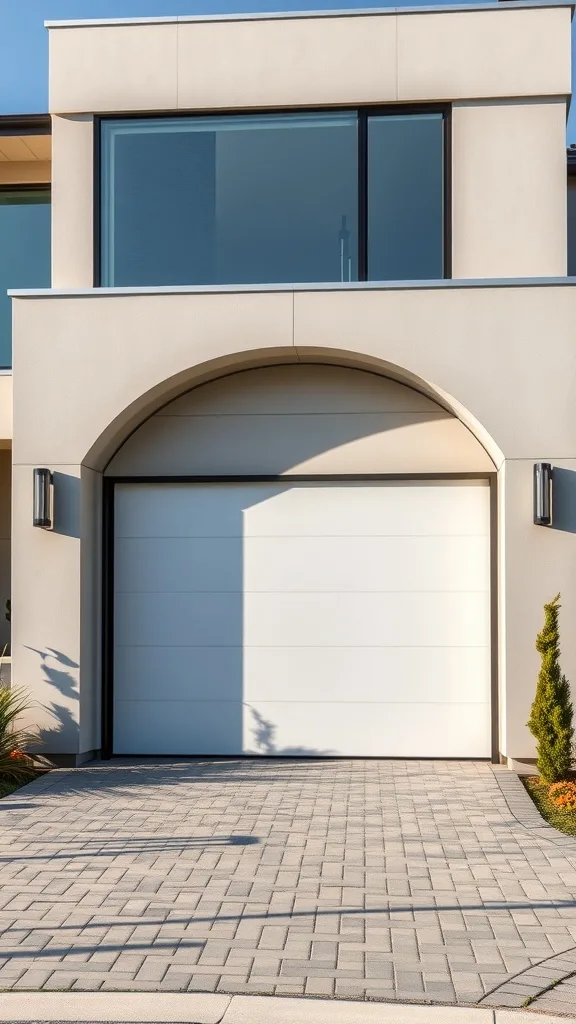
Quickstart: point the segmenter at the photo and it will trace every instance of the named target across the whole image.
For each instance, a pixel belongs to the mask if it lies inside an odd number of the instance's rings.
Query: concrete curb
[[[517,774],[504,766],[490,765],[492,771],[509,811],[516,821],[529,833],[554,844],[559,847],[571,849],[576,851],[576,837],[564,834],[547,823],[543,818],[524,787]]]
[[[0,992],[0,1022],[116,1022],[144,1024],[561,1024],[568,1018],[534,1012],[465,1006],[357,1002],[337,1000],[256,996],[232,996],[203,993],[177,994],[173,993],[29,992]]]

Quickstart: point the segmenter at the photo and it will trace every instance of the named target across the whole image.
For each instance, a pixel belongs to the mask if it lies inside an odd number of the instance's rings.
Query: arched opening
[[[140,396],[113,419],[94,442],[84,458],[84,463],[97,471],[103,471],[128,438],[152,416],[177,398],[205,384],[242,371],[280,365],[313,364],[360,370],[400,383],[426,397],[460,421],[486,451],[493,466],[499,467],[504,459],[499,446],[469,410],[438,386],[426,381],[408,369],[371,356],[337,350],[325,350],[299,349],[297,353],[293,350],[285,350],[281,357],[276,350],[242,353],[236,353],[188,368],[168,379],[159,381],[155,386]]]
[[[200,385],[161,407],[132,433],[108,463],[107,476],[185,476],[317,474],[402,474],[491,472],[494,467],[488,453],[464,423],[442,406],[416,389],[379,374],[352,368],[308,362],[241,370]]]
[[[458,417],[420,390],[372,371],[311,361],[242,369],[197,385],[160,407],[129,435],[106,466],[114,551],[110,649],[109,745],[116,754],[489,757],[492,749],[490,626],[490,484],[495,468],[485,448]]]

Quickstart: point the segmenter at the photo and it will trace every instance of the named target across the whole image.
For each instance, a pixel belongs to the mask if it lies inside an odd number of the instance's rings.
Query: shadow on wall
[[[36,752],[48,754],[61,751],[67,752],[76,750],[78,743],[78,723],[69,707],[55,697],[49,704],[42,705],[54,721],[54,726],[39,729],[40,742]],[[44,651],[29,647],[27,649],[37,654],[41,660],[44,681],[68,701],[78,702],[79,698],[76,680],[70,669],[78,669],[78,664],[61,652],[48,647]]]
[[[274,483],[201,485],[196,489],[181,483],[165,484],[151,506],[137,489],[154,484],[120,485],[116,486],[114,623],[115,627],[113,752],[120,756],[233,756],[255,754],[275,756],[326,756],[337,752],[300,745],[300,739],[315,738],[310,724],[305,734],[294,719],[293,704],[288,709],[283,684],[286,673],[281,663],[287,628],[275,595],[269,560],[260,558],[246,545],[268,538],[270,520],[262,508],[271,501],[281,522],[291,511],[286,502],[297,485],[287,481],[284,486]],[[261,649],[266,640],[267,667],[246,667],[245,648]],[[259,686],[267,678],[269,695],[262,709]]]
[[[553,471],[553,529],[564,532],[576,533],[576,471],[554,466]]]
[[[78,477],[58,471],[54,471],[53,478],[55,498],[54,503],[54,533],[75,538],[80,538],[80,513],[81,483]]]
[[[263,715],[249,705],[245,705],[249,710],[252,717],[252,725],[250,730],[252,734],[255,748],[253,752],[261,755],[278,756],[298,756],[321,757],[335,754],[335,751],[328,749],[321,750],[299,746],[278,748],[275,739],[277,730],[273,722],[265,719]]]

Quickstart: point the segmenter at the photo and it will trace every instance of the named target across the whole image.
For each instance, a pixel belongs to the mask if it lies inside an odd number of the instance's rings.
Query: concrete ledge
[[[389,281],[325,282],[256,284],[182,285],[152,286],[104,286],[85,288],[37,288],[7,289],[8,297],[20,299],[79,298],[98,298],[104,296],[120,297],[141,295],[230,294],[312,292],[416,291],[509,288],[576,287],[576,277],[560,277],[484,278],[454,278]]]
[[[536,767],[536,759],[527,759],[519,760],[509,757],[506,762],[508,769],[514,772],[518,775],[529,776],[534,776],[539,774],[539,773]]]
[[[494,1024],[493,1011],[471,1007],[418,1005],[414,1004],[355,1002],[298,998],[239,996],[232,998],[231,1004],[224,1016],[222,1024]]]
[[[8,992],[0,996],[0,1022],[121,1022],[125,1024],[257,1024],[561,1024],[567,1020],[566,1016],[534,1014],[529,1011],[504,1010],[466,1006],[440,1006],[392,1003],[376,1003],[318,999],[206,994],[91,992]]]
[[[131,1022],[166,1024],[220,1024],[231,1002],[231,996],[199,993],[181,994],[176,993],[66,992],[5,992],[0,995],[0,1021],[5,1022],[35,1021],[50,1022],[54,1021]]]

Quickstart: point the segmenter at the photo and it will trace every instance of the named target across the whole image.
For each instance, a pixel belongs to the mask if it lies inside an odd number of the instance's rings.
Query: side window
[[[445,121],[440,113],[378,116],[368,118],[368,276],[370,280],[401,280],[438,279],[444,276],[444,240],[443,236],[444,202],[443,134]]]
[[[49,287],[51,274],[50,261],[50,190],[45,188],[0,188],[0,368],[10,368],[12,363],[11,320],[11,302],[7,294],[7,289],[20,288]]]

